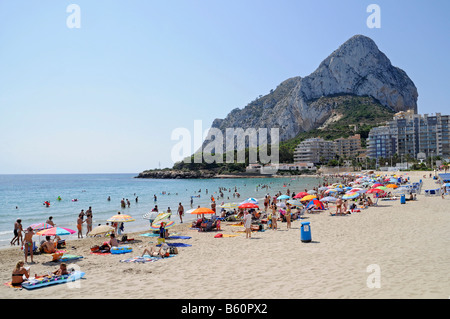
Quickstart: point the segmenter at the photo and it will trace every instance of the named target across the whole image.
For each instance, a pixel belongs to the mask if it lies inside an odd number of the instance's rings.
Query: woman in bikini
[[[25,281],[23,277],[24,274],[27,279],[28,279],[30,274],[23,266],[24,266],[24,262],[23,261],[19,261],[16,265],[12,273],[12,283],[11,281],[12,286],[17,287],[21,286],[21,284]]]
[[[25,262],[27,262],[28,252],[30,253],[31,259],[32,264],[33,262],[33,242],[32,237],[35,233],[33,231],[32,227],[28,227],[26,231],[25,230],[25,234],[23,242],[25,258]]]

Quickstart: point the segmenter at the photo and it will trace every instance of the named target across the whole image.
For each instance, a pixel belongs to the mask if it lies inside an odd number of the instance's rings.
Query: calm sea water
[[[126,231],[139,231],[149,229],[149,221],[142,218],[143,214],[148,212],[157,204],[160,212],[170,207],[173,212],[172,220],[179,222],[176,210],[180,201],[186,210],[191,208],[190,202],[191,196],[201,195],[193,198],[193,207],[201,206],[210,207],[210,196],[214,195],[217,204],[232,202],[240,203],[250,196],[261,200],[268,192],[272,195],[280,190],[284,193],[287,189],[297,192],[317,186],[320,181],[313,177],[287,178],[190,179],[174,180],[146,179],[133,178],[138,174],[69,174],[67,175],[0,175],[0,247],[8,247],[13,236],[14,222],[20,217],[24,229],[32,224],[46,221],[49,216],[53,216],[53,221],[59,226],[76,230],[76,222],[78,215],[82,209],[87,210],[91,205],[93,214],[93,228],[99,224],[105,224],[108,218],[119,212],[133,216],[137,221],[124,224]],[[131,203],[130,207],[121,208],[120,203],[122,198],[129,199]],[[227,189],[224,193],[224,198],[217,199],[219,187],[223,187]],[[240,198],[232,197],[235,186],[240,194]],[[65,240],[77,238],[77,234],[64,236]],[[184,220],[192,220],[194,216],[185,215]],[[45,201],[51,202],[49,208],[44,205]],[[270,188],[261,188],[257,185],[268,185]],[[158,197],[154,202],[154,195]],[[138,196],[138,203],[134,200]],[[208,188],[208,194],[204,193]],[[62,200],[56,200],[60,196]],[[111,201],[107,200],[110,195]]]

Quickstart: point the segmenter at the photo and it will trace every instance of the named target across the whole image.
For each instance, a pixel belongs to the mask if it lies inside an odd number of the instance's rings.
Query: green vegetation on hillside
[[[305,132],[301,132],[294,138],[281,142],[279,148],[279,159],[280,163],[293,163],[294,159],[294,151],[297,145],[306,139],[316,137],[320,137],[326,140],[334,140],[341,137],[346,138],[360,133],[363,149],[366,145],[366,140],[370,131],[374,127],[379,126],[392,119],[394,112],[386,108],[371,97],[362,97],[350,95],[337,95],[335,96],[325,97],[309,102],[319,105],[334,105],[331,117],[336,118],[336,121],[329,123],[323,128],[318,128]],[[219,173],[231,173],[244,172],[246,167],[249,163],[248,152],[246,148],[245,159],[245,163],[237,163],[237,151],[234,155],[235,161],[232,163],[226,163],[226,158],[224,153],[223,158],[223,163],[194,163],[194,155],[190,156],[190,161],[174,163],[173,169],[186,170],[213,170]]]

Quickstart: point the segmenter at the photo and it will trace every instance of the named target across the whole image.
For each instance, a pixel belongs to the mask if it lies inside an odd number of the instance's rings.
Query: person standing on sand
[[[272,211],[272,230],[276,230],[277,228],[277,223],[278,215],[277,208],[275,203],[273,203],[271,207]]]
[[[340,198],[339,197],[336,201],[336,214],[340,214],[341,213],[342,199]]]
[[[33,242],[32,238],[35,233],[33,231],[32,227],[28,227],[26,231],[25,230],[24,242],[23,240],[24,249],[23,247],[25,258],[25,262],[27,262],[28,252],[30,252],[31,260],[32,264],[34,262],[33,259]]]
[[[290,229],[291,227],[291,206],[288,202],[286,205],[286,214],[285,214],[287,225],[287,229]]]
[[[82,225],[84,222],[82,217],[81,214],[80,214],[77,220],[77,226],[78,234],[78,238],[83,238],[82,233]]]
[[[184,208],[181,203],[180,201],[178,209],[178,213],[180,218],[181,223],[183,223],[182,217],[184,214]]]
[[[251,238],[251,225],[252,215],[246,211],[244,213],[244,218],[243,218],[246,235],[246,238]]]

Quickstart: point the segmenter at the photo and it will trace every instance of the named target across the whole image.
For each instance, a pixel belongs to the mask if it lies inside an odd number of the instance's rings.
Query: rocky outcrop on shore
[[[210,170],[188,170],[190,171],[184,170],[148,170],[138,174],[135,178],[142,178],[165,179],[189,179],[208,178],[212,178],[216,176],[217,172]]]

